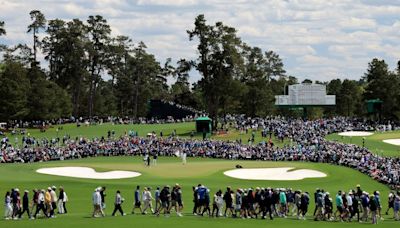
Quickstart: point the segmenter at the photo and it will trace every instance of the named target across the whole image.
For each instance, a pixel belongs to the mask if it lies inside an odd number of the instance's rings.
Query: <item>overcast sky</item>
[[[32,44],[31,35],[26,34],[26,26],[30,23],[29,12],[33,9],[38,9],[49,19],[59,18],[66,20],[77,18],[84,20],[90,15],[100,14],[107,19],[113,30],[113,35],[129,35],[135,42],[144,41],[148,47],[149,52],[154,54],[161,63],[170,56],[175,62],[181,58],[192,59],[196,58],[196,43],[189,42],[186,30],[193,28],[194,18],[199,14],[204,14],[209,23],[220,21],[237,29],[242,40],[250,45],[277,52],[282,58],[288,73],[301,79],[307,78],[323,81],[339,78],[359,79],[365,72],[368,62],[375,57],[384,59],[393,70],[400,57],[400,0],[278,0],[265,1],[259,0],[152,0],[58,0],[0,0],[0,19],[6,22],[7,36],[0,38],[0,42],[10,45],[20,43]],[[190,81],[199,80],[199,75],[194,72]]]

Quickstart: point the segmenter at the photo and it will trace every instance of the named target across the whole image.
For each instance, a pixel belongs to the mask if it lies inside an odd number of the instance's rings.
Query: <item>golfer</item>
[[[19,219],[21,219],[22,215],[26,212],[28,214],[28,218],[30,218],[31,217],[29,207],[29,196],[28,198],[29,191],[27,190],[25,190],[24,195],[22,201],[22,210],[19,214]]]
[[[143,209],[142,214],[146,214],[147,213],[147,209],[150,209],[153,215],[154,213],[154,211],[152,206],[152,202],[153,198],[151,194],[151,188],[149,187],[145,187],[144,190],[142,199],[143,201],[144,206]]]
[[[92,200],[94,208],[93,211],[92,217],[98,217],[99,212],[103,218],[105,215],[102,208],[101,204],[101,197],[100,192],[101,188],[96,188],[92,196]]]
[[[53,219],[55,216],[55,210],[57,207],[57,203],[58,199],[55,191],[56,189],[56,187],[54,186],[52,186],[50,191],[51,201],[51,206],[50,215]]]
[[[161,208],[160,192],[160,187],[157,187],[155,191],[155,210],[154,214],[156,214]]]
[[[141,214],[143,212],[141,206],[140,192],[140,188],[139,184],[136,188],[134,195],[134,206],[132,210],[132,214],[136,213],[135,212],[135,209],[138,208],[139,208]]]
[[[160,193],[160,197],[161,203],[162,208],[158,211],[157,215],[158,217],[161,211],[162,210],[163,210],[164,216],[169,217],[170,212],[169,211],[170,198],[171,194],[170,193],[170,185],[169,187],[168,185],[164,187]]]
[[[5,197],[5,208],[4,217],[7,221],[8,220],[11,218],[13,209],[12,210],[11,199],[11,195],[9,191],[7,191]]]
[[[48,217],[48,215],[45,208],[45,191],[43,188],[38,194],[38,205],[36,209],[36,211],[33,217],[34,219],[36,218],[38,213],[41,211],[43,212],[44,216]]]
[[[115,214],[118,210],[121,214],[121,216],[124,216],[125,214],[123,211],[121,206],[124,201],[124,199],[121,195],[119,190],[117,190],[115,198],[114,206],[115,206],[113,211],[112,216],[115,216]]]

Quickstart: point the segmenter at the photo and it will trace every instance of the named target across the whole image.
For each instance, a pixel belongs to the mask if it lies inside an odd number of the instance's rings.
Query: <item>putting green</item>
[[[312,221],[311,215],[314,208],[312,195],[317,187],[322,188],[331,193],[332,197],[340,190],[348,191],[354,188],[359,183],[365,191],[371,192],[378,189],[381,193],[383,206],[386,210],[389,189],[384,185],[373,180],[367,176],[349,168],[326,164],[297,162],[232,161],[212,159],[188,158],[187,165],[182,165],[180,159],[160,157],[156,167],[145,167],[140,157],[98,157],[86,159],[28,164],[0,164],[0,192],[4,195],[6,191],[14,187],[21,189],[46,188],[53,185],[58,186],[64,186],[69,198],[67,206],[69,213],[65,215],[61,215],[54,219],[39,219],[32,221],[25,219],[18,221],[0,221],[0,227],[80,227],[153,227],[157,226],[170,227],[242,227],[248,225],[256,227],[263,227],[270,224],[282,227],[307,227],[311,226],[330,227],[361,227],[365,225],[356,223],[316,222]],[[284,219],[278,218],[273,221],[246,219],[232,219],[224,218],[216,219],[194,216],[190,213],[193,206],[191,187],[200,183],[206,185],[214,193],[219,189],[224,190],[227,185],[234,188],[265,187],[281,187],[299,189],[310,192],[311,200],[307,221],[300,221],[290,218]],[[134,188],[139,184],[142,188],[149,185],[153,190],[158,186],[173,185],[178,182],[183,188],[184,202],[184,217],[178,218],[173,212],[171,218],[137,215],[130,215],[133,199]],[[325,173],[328,177],[318,178],[308,178],[297,181],[274,181],[240,180],[225,176],[223,172],[234,168],[237,163],[246,168],[259,168],[292,167],[296,169],[310,169]],[[56,176],[36,173],[36,169],[48,167],[61,167],[64,166],[77,166],[94,168],[97,172],[104,172],[116,170],[136,171],[143,174],[138,177],[128,179],[108,180],[95,180]],[[122,207],[128,215],[124,217],[111,217],[92,219],[90,215],[92,209],[91,196],[93,189],[99,186],[107,186],[106,214],[110,215],[113,208],[113,202],[116,190],[120,190],[126,200]],[[399,224],[386,216],[386,221],[380,223],[377,227],[386,227]]]
[[[389,144],[382,141],[388,139],[393,139],[400,138],[400,131],[392,131],[390,132],[374,132],[374,134],[370,136],[362,137],[352,136],[354,137],[345,136],[341,136],[336,133],[326,136],[326,140],[332,140],[341,142],[346,143],[355,144],[361,146],[363,145],[363,138],[365,138],[365,146],[373,152],[377,154],[385,156],[400,157],[400,146]]]

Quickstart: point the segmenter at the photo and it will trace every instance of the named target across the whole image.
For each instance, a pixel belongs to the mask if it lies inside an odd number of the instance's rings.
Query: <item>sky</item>
[[[238,30],[238,34],[247,44],[278,53],[283,60],[288,75],[296,76],[301,80],[307,78],[312,80],[327,81],[337,78],[358,79],[364,75],[370,61],[374,58],[384,59],[393,70],[400,59],[400,0],[268,0],[162,0],[29,0],[0,0],[0,21],[5,21],[7,35],[0,38],[0,43],[11,45],[22,43],[32,44],[32,36],[26,33],[26,28],[30,21],[29,12],[34,9],[40,10],[49,20],[57,18],[68,20],[75,18],[86,20],[89,15],[99,14],[106,18],[113,31],[112,35],[126,35],[132,38],[135,42],[142,41],[148,46],[148,51],[156,56],[157,60],[163,63],[170,56],[174,62],[182,58],[195,59],[197,55],[196,42],[190,42],[186,31],[192,29],[195,17],[200,14],[204,14],[208,22],[212,24],[219,21]],[[197,72],[191,72],[190,82],[196,82],[200,77]]]

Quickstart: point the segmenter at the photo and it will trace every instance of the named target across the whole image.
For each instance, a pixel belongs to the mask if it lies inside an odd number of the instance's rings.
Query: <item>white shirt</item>
[[[54,190],[53,189],[50,193],[51,197],[51,202],[54,202],[52,203],[57,202],[58,199],[56,194]]]
[[[95,205],[101,205],[101,197],[100,192],[96,191],[95,193],[94,191],[92,198],[94,206]]]
[[[352,199],[353,198],[349,195],[346,196],[348,206],[352,206],[353,202]]]
[[[45,200],[45,199],[44,195],[41,191],[38,196],[38,201],[39,203],[43,203]]]
[[[143,194],[143,200],[146,201],[151,201],[153,199],[150,191],[145,191]]]
[[[68,200],[68,198],[66,193],[65,190],[63,194],[64,194],[63,202],[67,202]]]

